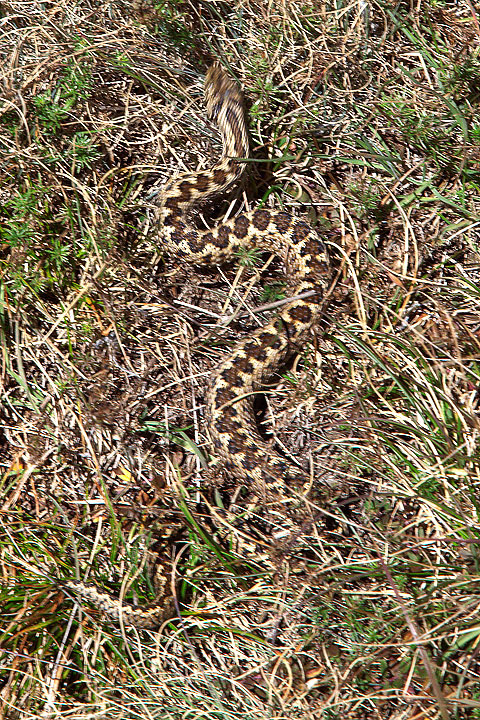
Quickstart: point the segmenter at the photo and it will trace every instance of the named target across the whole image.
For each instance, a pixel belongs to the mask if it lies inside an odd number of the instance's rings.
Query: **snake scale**
[[[223,156],[211,169],[182,174],[172,179],[160,192],[156,199],[155,215],[159,243],[163,249],[179,260],[196,265],[216,266],[233,258],[238,251],[252,248],[274,252],[284,261],[287,278],[287,294],[291,299],[273,319],[239,342],[213,372],[206,396],[206,419],[217,454],[221,459],[226,470],[259,495],[267,498],[277,496],[288,480],[305,480],[305,474],[274,452],[261,437],[256,427],[253,404],[255,392],[300,344],[320,311],[320,304],[329,272],[325,247],[309,224],[285,212],[261,209],[243,213],[208,230],[200,230],[189,221],[189,212],[196,203],[224,190],[240,177],[245,167],[243,160],[249,155],[243,96],[237,85],[217,63],[207,70],[205,85],[206,108],[209,118],[217,125],[223,140]],[[124,623],[147,629],[158,625],[166,614],[164,605],[144,609],[116,600],[95,586],[72,580],[63,585],[96,605],[106,614],[117,619],[121,616]]]

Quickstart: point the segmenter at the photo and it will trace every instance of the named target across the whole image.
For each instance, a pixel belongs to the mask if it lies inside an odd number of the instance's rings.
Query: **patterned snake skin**
[[[242,95],[234,83],[217,64],[207,72],[205,88],[208,116],[215,121],[222,135],[224,146],[224,153],[219,163],[210,170],[179,176],[162,191],[158,216],[163,229],[161,239],[170,253],[187,262],[202,265],[217,265],[233,257],[239,250],[255,248],[274,252],[282,258],[287,269],[289,296],[296,297],[310,290],[316,293],[307,299],[294,299],[285,306],[280,314],[247,338],[239,342],[231,353],[214,371],[206,400],[206,417],[217,453],[228,470],[259,494],[264,496],[283,486],[286,479],[304,478],[303,474],[274,452],[258,433],[253,412],[254,391],[289,355],[312,324],[320,309],[319,298],[322,294],[328,270],[325,248],[308,224],[286,213],[262,209],[242,214],[207,231],[201,231],[188,223],[187,213],[194,203],[224,189],[240,176],[245,166],[236,158],[246,158],[249,152]]]
[[[325,248],[308,224],[284,212],[261,209],[242,214],[209,230],[200,230],[188,222],[188,211],[199,201],[220,192],[240,177],[246,165],[238,160],[248,157],[249,149],[242,94],[236,85],[216,63],[207,72],[205,86],[207,112],[222,134],[224,150],[221,160],[211,169],[177,176],[162,190],[157,199],[156,218],[159,228],[159,241],[168,253],[191,264],[214,266],[233,258],[239,250],[255,248],[274,252],[283,259],[287,271],[288,285],[287,294],[292,298],[270,322],[239,342],[214,371],[206,399],[206,420],[212,436],[216,453],[222,460],[225,468],[261,497],[277,497],[286,480],[305,480],[305,475],[273,451],[257,432],[253,408],[254,394],[258,388],[300,343],[320,311],[320,302],[329,272]],[[65,586],[93,603],[108,615],[117,619],[121,615],[125,624],[146,628],[158,626],[165,614],[165,608],[157,605],[146,610],[113,600],[108,594],[78,581],[68,581]],[[307,293],[308,298],[297,297]]]

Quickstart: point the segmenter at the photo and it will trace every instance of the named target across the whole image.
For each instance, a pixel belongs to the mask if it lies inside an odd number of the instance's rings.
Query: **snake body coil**
[[[215,121],[222,135],[224,150],[221,160],[211,170],[179,176],[164,188],[158,201],[162,243],[170,253],[189,263],[204,265],[217,265],[235,256],[238,251],[253,248],[272,251],[281,257],[287,269],[288,294],[294,298],[282,311],[267,324],[239,343],[214,371],[206,399],[206,417],[217,453],[228,470],[259,494],[268,495],[284,485],[286,480],[305,476],[270,449],[257,432],[253,410],[254,393],[262,383],[285,359],[310,327],[318,313],[328,267],[325,248],[308,224],[286,213],[261,209],[242,214],[209,230],[199,230],[188,222],[187,213],[196,202],[223,190],[241,175],[245,165],[237,160],[248,157],[249,149],[242,95],[235,84],[217,64],[207,71],[205,90],[208,116]],[[308,290],[315,294],[307,299],[298,299]]]
[[[255,492],[263,497],[276,496],[287,479],[304,479],[304,474],[289,464],[262,439],[256,428],[253,406],[254,392],[299,344],[320,311],[320,302],[328,273],[328,262],[324,246],[308,224],[284,212],[261,209],[242,214],[209,230],[200,230],[189,222],[188,213],[196,203],[225,189],[242,174],[245,164],[238,161],[249,156],[249,149],[242,95],[237,86],[217,64],[207,71],[205,92],[208,116],[216,123],[222,136],[224,149],[221,160],[211,169],[177,176],[159,193],[156,203],[156,219],[159,229],[159,242],[168,253],[191,264],[214,266],[233,258],[239,250],[253,248],[275,252],[285,263],[288,282],[287,292],[292,299],[270,322],[239,342],[213,372],[206,398],[206,418],[217,453],[227,469]],[[64,585],[99,607],[105,614],[141,628],[157,627],[166,614],[164,604],[144,610],[116,600],[94,586],[73,580]],[[307,299],[297,297],[312,290]]]

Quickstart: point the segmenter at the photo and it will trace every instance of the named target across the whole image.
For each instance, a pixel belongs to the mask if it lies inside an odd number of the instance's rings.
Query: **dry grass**
[[[478,597],[479,381],[480,96],[479,23],[472,5],[426,0],[411,7],[404,3],[235,2],[33,2],[4,2],[0,9],[3,99],[0,111],[1,183],[0,307],[2,406],[0,436],[1,500],[0,553],[2,577],[1,687],[4,718],[90,718],[367,719],[480,718]],[[150,226],[148,207],[152,191],[179,169],[209,166],[219,151],[218,140],[203,116],[202,83],[205,68],[215,56],[242,82],[248,98],[255,160],[246,184],[210,206],[207,221],[261,201],[306,216],[327,239],[339,279],[329,307],[302,354],[267,393],[262,423],[282,449],[311,472],[312,491],[298,501],[311,519],[294,538],[284,538],[282,512],[276,528],[263,526],[261,505],[215,467],[201,411],[208,374],[235,339],[264,320],[253,309],[282,297],[282,269],[274,258],[249,256],[230,267],[201,272],[165,258]],[[143,603],[155,598],[155,566],[169,559],[179,614],[158,633],[138,632],[104,622],[96,610],[79,606],[60,590],[62,579],[79,576]]]

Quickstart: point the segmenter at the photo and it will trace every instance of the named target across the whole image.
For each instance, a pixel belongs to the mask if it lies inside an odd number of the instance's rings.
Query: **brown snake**
[[[242,93],[220,66],[216,63],[206,72],[205,95],[208,116],[216,123],[223,139],[223,154],[219,162],[209,170],[183,174],[171,180],[158,195],[156,206],[159,242],[166,251],[180,260],[197,265],[215,266],[232,258],[239,250],[255,248],[274,252],[284,261],[288,280],[287,293],[292,298],[273,319],[236,344],[231,352],[214,371],[206,396],[206,418],[215,448],[226,469],[257,494],[264,497],[277,497],[286,480],[305,480],[305,474],[274,452],[257,431],[253,407],[254,396],[259,387],[286,359],[298,346],[320,312],[320,303],[329,273],[325,247],[309,224],[284,212],[261,209],[239,215],[208,230],[200,230],[189,222],[188,213],[196,203],[223,190],[240,177],[245,167],[240,159],[248,157],[249,149]],[[95,587],[74,580],[65,582],[65,586],[93,603],[107,614],[116,618],[121,615],[125,623],[145,628],[156,627],[165,615],[164,605],[143,609],[117,601]],[[298,297],[312,291],[307,298]]]

